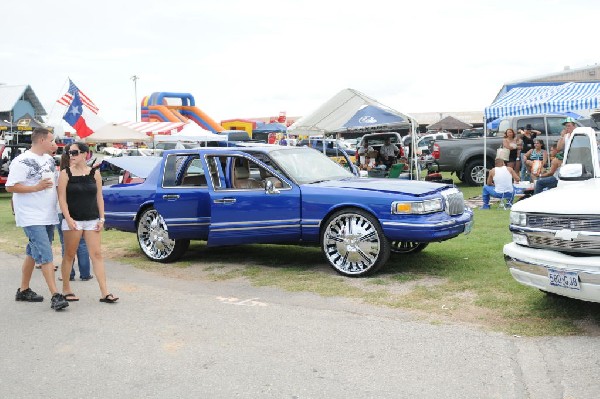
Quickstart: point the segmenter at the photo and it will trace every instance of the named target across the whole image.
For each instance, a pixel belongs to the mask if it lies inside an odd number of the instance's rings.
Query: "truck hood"
[[[597,193],[600,192],[600,178],[593,178],[588,180],[580,182],[574,182],[541,193],[524,200],[518,202],[513,205],[512,210],[522,212],[536,213],[567,214],[575,215],[590,214],[600,215],[600,208],[597,202]]]
[[[351,179],[333,180],[309,184],[306,186],[319,187],[329,187],[339,189],[348,189],[378,192],[397,193],[418,196],[426,196],[452,186],[447,184],[399,179],[363,178],[349,178]]]

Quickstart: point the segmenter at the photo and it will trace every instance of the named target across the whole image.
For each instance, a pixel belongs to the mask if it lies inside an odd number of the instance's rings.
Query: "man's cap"
[[[562,125],[565,125],[567,123],[574,123],[575,125],[575,119],[571,117],[566,117],[563,122]]]
[[[525,128],[525,130],[532,130],[532,126],[531,124],[527,124]]]

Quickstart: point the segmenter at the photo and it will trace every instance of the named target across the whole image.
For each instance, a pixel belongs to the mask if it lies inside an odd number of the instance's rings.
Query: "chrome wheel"
[[[360,210],[340,211],[336,213],[328,220],[322,233],[322,249],[331,266],[341,274],[349,276],[359,276],[373,272],[383,265],[389,256],[390,249],[388,241],[384,236],[378,221],[372,215]]]
[[[393,241],[390,243],[391,251],[392,253],[401,254],[416,253],[420,252],[427,247],[428,243],[411,242],[405,241]]]
[[[141,216],[138,223],[137,234],[140,247],[147,257],[156,261],[166,262],[174,260],[180,257],[187,248],[189,241],[170,239],[168,235],[168,229],[162,216],[153,208],[148,208]]]

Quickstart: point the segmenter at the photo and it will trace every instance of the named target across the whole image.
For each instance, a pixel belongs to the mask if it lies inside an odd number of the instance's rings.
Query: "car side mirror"
[[[265,185],[265,191],[269,194],[279,194],[280,192],[274,185],[272,181],[270,180],[266,180]]]

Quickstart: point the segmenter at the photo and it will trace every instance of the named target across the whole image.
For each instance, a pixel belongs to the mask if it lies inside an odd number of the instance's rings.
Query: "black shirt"
[[[522,151],[523,154],[534,148],[534,141],[537,136],[537,134],[533,132],[530,133],[531,138],[527,137],[524,133],[522,137],[523,144]]]
[[[92,168],[88,175],[80,176],[73,176],[68,166],[66,170],[69,180],[66,189],[66,200],[70,216],[77,221],[85,221],[94,220],[99,218],[99,212],[96,199],[97,191],[96,181],[94,177],[96,169]]]

